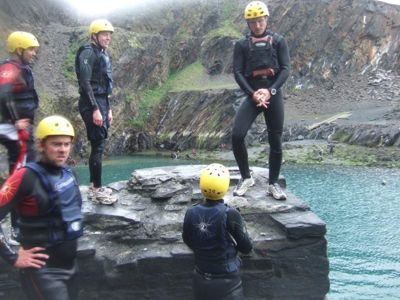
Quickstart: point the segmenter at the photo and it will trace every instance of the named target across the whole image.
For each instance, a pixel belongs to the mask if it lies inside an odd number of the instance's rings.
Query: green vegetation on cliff
[[[212,89],[232,88],[236,88],[236,85],[230,75],[229,79],[222,77],[218,79],[211,78],[206,72],[200,61],[197,61],[180,71],[172,74],[162,86],[152,89],[148,89],[139,93],[138,113],[131,121],[132,126],[138,129],[142,129],[144,126],[153,109],[159,104],[160,104],[168,92],[194,91],[198,91]]]

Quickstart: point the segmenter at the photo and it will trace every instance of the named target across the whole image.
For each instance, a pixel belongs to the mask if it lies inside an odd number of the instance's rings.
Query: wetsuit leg
[[[270,148],[269,157],[269,184],[273,184],[277,182],[279,176],[282,160],[282,136],[284,120],[284,106],[281,91],[278,92],[271,101],[268,109],[264,112],[264,116],[268,131],[268,140]]]
[[[81,96],[79,104],[79,110],[86,127],[88,140],[90,141],[91,145],[91,153],[89,159],[89,163],[90,181],[94,187],[101,187],[102,185],[101,170],[102,172],[102,156],[104,151],[105,143],[105,139],[107,138],[109,125],[108,118],[109,107],[108,98],[106,95],[101,95],[103,96],[96,95],[96,100],[99,106],[99,109],[103,119],[103,126],[98,126],[93,123],[93,112],[91,108],[87,106],[88,100]]]
[[[207,277],[200,274],[194,271],[193,278],[193,288],[196,300],[243,300],[244,298],[242,283],[239,272],[232,274],[227,274],[226,276],[212,277]]]
[[[25,269],[20,271],[20,276],[22,288],[25,294],[29,300],[76,300],[78,295],[78,282],[76,272],[77,265],[75,265],[69,269],[50,267],[45,267],[39,270],[31,269]]]
[[[12,172],[18,159],[19,153],[19,149],[20,149],[18,141],[11,140],[4,138],[0,138],[0,143],[6,147],[7,151],[8,158],[9,174]],[[11,210],[11,222],[12,226],[15,226],[16,222],[15,212]]]
[[[90,181],[91,182],[92,182],[94,187],[101,187],[102,185],[102,158],[104,150],[105,144],[105,140],[92,140],[90,141],[91,145],[91,153],[89,159]]]
[[[9,169],[9,173],[10,175],[17,161],[19,153],[19,145],[18,141],[15,141],[6,139],[2,139],[1,138],[0,143],[5,146],[7,150],[8,160]]]
[[[255,105],[250,98],[247,98],[241,105],[238,110],[235,117],[232,133],[232,147],[235,158],[241,174],[242,178],[250,178],[250,172],[248,160],[248,154],[247,149],[245,143],[245,138],[247,133],[257,116],[263,111]]]

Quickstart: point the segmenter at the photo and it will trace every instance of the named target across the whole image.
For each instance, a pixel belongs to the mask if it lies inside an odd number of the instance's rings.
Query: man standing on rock
[[[74,129],[68,120],[60,116],[50,116],[39,122],[36,132],[38,151],[41,156],[40,161],[30,163],[14,172],[6,181],[0,189],[0,220],[2,220],[10,210],[15,209],[17,217],[18,234],[17,238],[21,246],[16,254],[9,246],[0,230],[0,256],[9,263],[20,270],[21,287],[29,300],[43,299],[62,300],[68,299],[77,299],[78,293],[77,266],[76,267],[77,240],[83,233],[81,206],[82,202],[80,191],[75,176],[70,169],[64,166],[70,152],[74,135]]]
[[[105,140],[108,136],[108,130],[113,120],[112,111],[110,107],[109,98],[113,86],[111,61],[106,50],[109,47],[114,29],[112,25],[109,21],[103,19],[99,19],[94,21],[90,24],[89,31],[91,39],[91,43],[80,47],[76,55],[75,67],[78,80],[80,97],[79,102],[79,110],[87,130],[87,136],[91,146],[91,151],[89,159],[89,169],[91,186],[88,193],[88,198],[96,203],[111,205],[117,201],[117,197],[112,194],[112,190],[102,186],[102,158],[105,146]]]
[[[10,58],[4,61],[0,65],[0,143],[7,148],[9,172],[10,174],[24,165],[26,161],[31,161],[35,160],[34,141],[32,131],[35,113],[38,106],[39,99],[35,88],[33,74],[30,66],[34,61],[39,44],[37,38],[31,33],[20,31],[15,31],[8,36],[7,41],[7,49],[10,54]],[[14,214],[12,211],[11,218],[12,227],[11,230],[11,240],[15,245],[15,221]]]
[[[203,195],[206,199],[204,203],[198,204],[188,209],[184,220],[182,237],[187,246],[193,250],[195,259],[195,268],[193,276],[193,288],[196,299],[219,300],[227,299],[234,300],[244,299],[241,277],[239,272],[241,261],[238,255],[238,251],[247,254],[252,250],[252,243],[249,237],[243,220],[239,212],[235,209],[230,208],[225,204],[223,199],[229,188],[230,181],[229,170],[220,164],[211,164],[201,171],[200,178],[200,188]]]
[[[232,144],[233,152],[241,174],[242,178],[234,191],[234,195],[241,196],[245,194],[248,189],[255,184],[250,172],[248,160],[248,155],[245,143],[245,136],[258,115],[263,112],[268,131],[268,140],[270,148],[269,155],[269,181],[267,192],[278,200],[286,200],[286,195],[277,182],[279,176],[282,160],[282,137],[284,117],[284,108],[281,87],[289,76],[290,64],[289,50],[285,40],[282,36],[272,31],[267,28],[269,13],[267,5],[260,1],[253,1],[246,6],[244,16],[251,33],[236,43],[234,49],[233,69],[236,82],[248,96],[238,109],[233,126],[232,137]]]

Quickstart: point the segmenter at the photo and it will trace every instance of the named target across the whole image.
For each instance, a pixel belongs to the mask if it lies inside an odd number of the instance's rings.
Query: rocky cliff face
[[[168,128],[167,123],[173,125],[174,118],[183,120],[208,106],[193,105],[193,109],[173,109],[177,115],[170,119],[164,107],[174,105],[170,100],[174,97],[179,102],[186,98],[191,99],[199,97],[197,102],[213,100],[208,93],[174,93],[163,98],[159,108],[154,108],[149,122],[141,129],[134,129],[132,125],[141,110],[140,102],[148,90],[163,86],[169,76],[199,59],[213,81],[223,74],[230,74],[232,67],[232,48],[235,41],[247,31],[246,26],[242,19],[242,12],[247,0],[230,1],[198,1],[193,11],[193,3],[166,1],[160,6],[143,6],[116,12],[108,16],[117,28],[110,51],[113,61],[116,86],[113,101],[115,120],[107,150],[114,153],[130,152],[168,142],[159,138],[174,131],[184,132],[186,128]],[[285,36],[290,48],[292,60],[292,74],[286,86],[291,92],[295,88],[308,88],[303,94],[299,89],[295,93],[298,97],[292,99],[300,109],[307,108],[301,104],[322,100],[306,93],[310,89],[328,90],[334,87],[338,79],[347,74],[367,74],[378,69],[399,71],[399,40],[400,11],[399,7],[372,0],[306,1],[270,1],[270,27]],[[37,35],[42,45],[37,63],[34,67],[37,85],[41,98],[40,116],[55,112],[64,114],[74,121],[79,133],[84,131],[77,109],[77,87],[74,77],[72,59],[77,46],[87,40],[87,25],[90,20],[80,18],[70,10],[61,6],[61,2],[44,0],[15,1],[5,0],[1,10],[2,17],[0,23],[2,43],[9,32],[18,29],[30,31]],[[193,121],[193,130],[197,127],[214,134],[229,127],[215,123],[215,128],[196,117],[198,127]],[[226,135],[220,141],[202,145],[210,148],[226,141]],[[78,145],[86,145],[86,136],[78,135]],[[191,140],[187,145],[199,145],[198,141]],[[198,129],[189,134],[193,137],[198,133]],[[195,140],[201,140],[201,136],[196,136]],[[349,94],[348,101],[354,101]],[[231,103],[238,99],[233,96]],[[231,85],[236,86],[231,78]]]
[[[398,52],[400,45],[400,34],[398,30],[400,23],[400,11],[399,7],[376,1],[351,1],[345,0],[333,1],[287,1],[271,1],[270,6],[271,16],[269,20],[271,29],[280,33],[286,38],[290,49],[292,64],[292,73],[291,84],[314,84],[321,81],[330,80],[343,73],[354,72],[364,72],[376,68],[391,69],[398,72],[400,67],[400,60]],[[232,43],[228,43],[224,34],[221,39],[214,40],[205,51],[210,52],[204,60],[209,72],[213,73],[217,70],[231,72],[231,61],[225,58],[231,57]],[[248,31],[243,25],[239,25],[238,29],[244,32]],[[241,16],[237,18],[238,24],[243,23]],[[246,2],[240,2],[239,7],[243,8]],[[225,56],[221,56],[221,49],[224,49]],[[235,37],[231,37],[231,41],[235,41]]]

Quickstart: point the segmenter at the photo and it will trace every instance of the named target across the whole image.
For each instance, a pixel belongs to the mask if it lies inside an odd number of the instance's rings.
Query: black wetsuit
[[[219,300],[235,300],[244,299],[241,277],[239,273],[241,262],[238,256],[238,251],[247,254],[252,250],[252,243],[247,233],[243,219],[238,211],[227,207],[222,200],[207,200],[205,203],[194,206],[187,211],[185,217],[182,236],[185,243],[193,250],[195,258],[195,267],[193,277],[193,288],[196,299]]]
[[[102,157],[105,145],[105,140],[108,136],[108,130],[110,126],[108,115],[110,110],[109,97],[112,91],[112,78],[111,61],[106,51],[93,44],[82,46],[78,51],[76,65],[79,84],[80,99],[79,100],[79,110],[87,130],[87,137],[91,144],[91,153],[89,159],[90,182],[96,187],[102,187]],[[93,123],[93,111],[99,109],[103,119],[103,126],[98,126]]]
[[[42,252],[49,255],[46,265],[40,269],[28,268],[20,269],[20,276],[22,288],[29,300],[70,300],[77,299],[79,287],[77,273],[76,255],[77,251],[77,238],[70,239],[65,234],[65,239],[61,238],[65,233],[65,226],[60,224],[60,211],[55,208],[48,191],[44,187],[42,182],[33,170],[25,167],[14,172],[7,180],[0,191],[0,220],[2,220],[11,209],[16,208],[20,233],[18,238],[22,248],[27,249],[35,247],[42,247],[46,250]],[[0,231],[0,256],[13,266],[18,256],[9,246]],[[54,167],[40,163],[40,164],[49,175],[55,178],[61,178],[61,168]],[[79,197],[70,199],[80,199],[79,186],[75,183],[72,189]],[[49,236],[58,236],[58,240],[49,240]],[[53,229],[48,225],[42,224],[53,224]],[[80,207],[81,203],[76,203]]]
[[[263,36],[272,36],[273,46],[276,52],[278,67],[274,76],[254,77],[248,73],[248,67],[250,47],[249,37],[244,38],[236,42],[234,49],[233,69],[236,82],[240,87],[248,96],[238,109],[233,126],[232,137],[232,146],[234,155],[243,179],[250,178],[250,172],[248,160],[248,155],[245,143],[245,138],[249,129],[256,118],[260,113],[263,113],[268,132],[268,141],[270,146],[269,159],[269,183],[272,184],[278,181],[282,159],[282,144],[281,139],[283,130],[284,116],[284,106],[282,96],[281,87],[289,76],[290,63],[289,51],[285,39],[281,36],[268,30]],[[257,107],[255,102],[251,98],[255,91],[260,88],[277,90],[276,95],[272,96],[267,109],[263,107]]]

